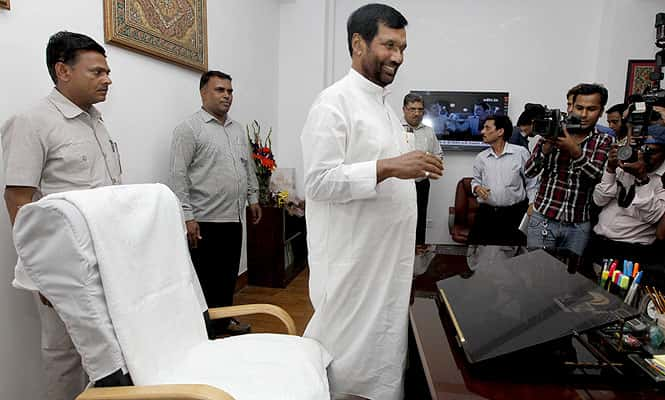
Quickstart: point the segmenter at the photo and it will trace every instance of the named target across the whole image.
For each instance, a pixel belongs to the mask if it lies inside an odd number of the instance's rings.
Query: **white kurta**
[[[416,194],[413,180],[387,179],[377,185],[376,160],[397,156],[408,151],[403,129],[397,116],[385,101],[386,90],[370,82],[352,69],[348,75],[322,92],[311,107],[301,138],[305,172],[306,206],[310,275],[310,297],[315,311],[304,335],[319,340],[334,357],[328,372],[333,393],[344,393],[380,400],[402,399],[403,395],[403,375],[406,357],[409,300],[414,261],[416,217]]]

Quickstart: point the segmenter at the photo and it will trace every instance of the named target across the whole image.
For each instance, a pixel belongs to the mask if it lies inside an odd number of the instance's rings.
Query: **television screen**
[[[509,92],[462,92],[440,91],[410,91],[424,98],[425,113],[422,124],[432,127],[440,143],[444,149],[483,149],[488,146],[482,142],[482,136],[481,132],[486,118],[491,115],[508,115]]]

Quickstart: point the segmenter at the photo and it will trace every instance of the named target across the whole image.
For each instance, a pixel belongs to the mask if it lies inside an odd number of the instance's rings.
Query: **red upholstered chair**
[[[478,207],[478,203],[471,191],[471,177],[464,177],[457,183],[454,207],[449,207],[449,231],[452,238],[455,242],[466,244],[470,230],[473,225]]]

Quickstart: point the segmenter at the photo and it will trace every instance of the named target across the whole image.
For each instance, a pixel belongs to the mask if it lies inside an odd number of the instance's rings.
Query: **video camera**
[[[659,114],[653,110],[653,106],[658,106],[665,107],[665,90],[661,89],[660,84],[664,76],[662,70],[665,63],[665,50],[660,50],[656,53],[655,58],[656,65],[654,70],[650,75],[650,79],[656,83],[654,88],[647,88],[643,94],[630,96],[628,100],[629,104],[629,113],[626,122],[631,125],[630,138],[630,143],[620,147],[617,156],[619,160],[628,163],[637,161],[638,157],[638,152],[646,139],[648,126],[653,122],[657,121],[661,118]],[[656,16],[655,26],[656,30],[656,46],[662,49],[665,49],[665,13],[658,13]]]
[[[544,114],[533,120],[533,132],[536,134],[541,136],[546,139],[555,139],[564,135],[563,130],[564,127],[570,132],[578,131],[582,129],[581,119],[577,115],[573,114],[568,115],[558,109],[549,109],[546,105],[544,108]]]

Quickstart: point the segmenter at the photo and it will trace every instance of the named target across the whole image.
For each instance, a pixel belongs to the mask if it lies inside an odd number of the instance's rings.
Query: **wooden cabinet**
[[[305,267],[307,260],[307,252],[305,218],[292,216],[287,213],[283,208],[265,207],[262,210],[262,218],[257,225],[251,224],[251,216],[247,210],[247,263],[248,283],[252,285],[285,288],[292,279]]]

